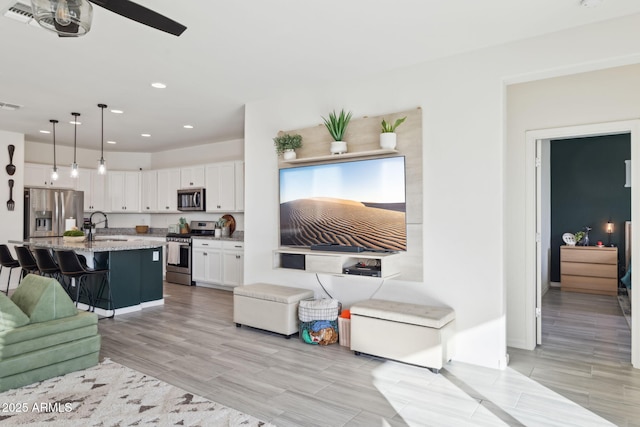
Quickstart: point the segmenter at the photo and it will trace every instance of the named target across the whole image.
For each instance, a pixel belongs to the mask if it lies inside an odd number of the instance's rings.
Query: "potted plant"
[[[86,239],[85,233],[81,230],[74,226],[69,230],[65,231],[63,234],[63,241],[66,242],[82,242]]]
[[[398,119],[392,124],[384,119],[382,120],[381,124],[380,147],[383,149],[395,149],[397,141],[397,137],[395,131],[397,127],[405,121],[407,117],[405,117]]]
[[[292,160],[296,158],[296,154],[295,149],[302,147],[302,136],[297,134],[290,135],[292,134],[285,133],[274,138],[273,139],[277,154],[282,154],[284,160]]]
[[[331,145],[331,154],[342,154],[347,152],[347,143],[343,139],[347,127],[351,118],[352,114],[351,112],[346,113],[343,109],[338,115],[334,111],[329,114],[329,118],[322,117],[325,125],[334,140]]]

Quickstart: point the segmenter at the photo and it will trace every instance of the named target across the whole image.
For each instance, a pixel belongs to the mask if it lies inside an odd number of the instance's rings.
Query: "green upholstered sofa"
[[[97,314],[78,310],[63,288],[55,279],[29,274],[22,281],[10,298],[0,293],[0,392],[97,365],[100,346],[100,337],[97,326]]]

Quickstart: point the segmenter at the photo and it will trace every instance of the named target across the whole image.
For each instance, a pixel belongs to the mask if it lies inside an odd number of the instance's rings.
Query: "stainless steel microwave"
[[[179,211],[206,211],[206,203],[205,188],[190,188],[188,189],[179,189],[177,192],[177,207]]]

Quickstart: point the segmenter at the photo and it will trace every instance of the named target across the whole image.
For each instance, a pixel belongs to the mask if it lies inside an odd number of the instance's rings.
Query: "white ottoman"
[[[436,374],[453,355],[453,341],[455,329],[455,312],[449,307],[429,306],[391,301],[374,299],[356,303],[351,308],[351,348],[356,354],[365,353],[429,368]]]
[[[263,283],[258,283],[234,287],[234,321],[237,327],[244,325],[274,332],[285,335],[289,338],[298,331],[298,304],[300,300],[314,297],[314,292],[310,290]]]

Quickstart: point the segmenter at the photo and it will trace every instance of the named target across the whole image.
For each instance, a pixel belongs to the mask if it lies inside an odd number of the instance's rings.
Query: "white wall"
[[[22,134],[3,131],[0,130],[0,165],[2,165],[0,184],[0,244],[7,244],[12,249],[14,244],[8,244],[9,240],[22,240],[22,227],[24,207],[23,202],[23,191],[24,183],[23,179],[24,151],[24,138]],[[9,164],[8,145],[15,145],[15,150],[13,158],[13,163],[16,167],[16,172],[11,176],[5,171],[5,166]],[[15,207],[13,211],[8,211],[6,203],[9,199],[8,179],[14,179],[13,198],[15,203]],[[4,268],[0,277],[0,289],[6,290],[6,286],[9,275],[9,269]],[[14,269],[12,276],[12,288],[16,288],[19,275],[19,269]],[[14,258],[16,257],[15,252],[11,251]]]
[[[155,153],[151,153],[151,168],[156,169],[169,168],[179,166],[187,166],[207,163],[238,160],[244,159],[244,140],[238,139],[221,142],[205,144],[191,147],[186,147]]]
[[[272,269],[272,251],[278,244],[277,168],[275,155],[268,141],[281,129],[293,129],[321,123],[321,116],[335,108],[348,108],[356,116],[380,114],[421,106],[424,112],[424,259],[425,283],[386,281],[375,297],[417,302],[432,301],[452,306],[456,310],[458,333],[457,360],[493,367],[505,367],[507,287],[516,297],[509,296],[510,304],[517,302],[522,282],[524,247],[524,150],[522,137],[505,139],[506,126],[505,81],[520,81],[637,60],[640,47],[638,40],[640,16],[634,16],[427,63],[355,81],[345,81],[247,104],[245,122],[246,198],[245,283],[262,281],[303,286],[320,292],[314,276]],[[321,277],[335,297],[349,301],[368,298],[377,288],[352,278]],[[509,331],[516,342],[522,332],[513,327],[510,318]],[[555,114],[557,121],[564,121],[565,108]],[[629,95],[637,91],[627,89]]]
[[[149,153],[136,153],[112,151],[105,151],[104,156],[108,170],[132,170],[149,169],[151,166],[151,157]],[[28,141],[26,143],[25,158],[26,162],[53,165],[53,144]],[[100,150],[86,149],[77,148],[76,153],[76,160],[80,168],[97,169],[100,156]],[[65,166],[69,167],[73,161],[73,147],[63,146],[56,144],[56,162],[58,166]]]

